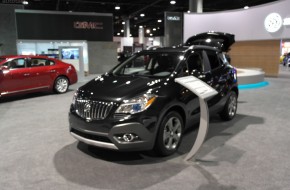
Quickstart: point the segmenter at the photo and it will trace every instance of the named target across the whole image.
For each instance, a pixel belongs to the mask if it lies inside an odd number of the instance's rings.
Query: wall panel
[[[231,57],[231,62],[235,67],[242,68],[262,68],[265,73],[266,76],[277,77],[278,75],[279,70],[280,42],[279,40],[265,40],[263,41],[246,41],[236,42],[231,48],[231,52],[230,50],[229,54]]]

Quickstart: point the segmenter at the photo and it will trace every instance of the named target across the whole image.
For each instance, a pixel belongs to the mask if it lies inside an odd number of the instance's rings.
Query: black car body
[[[209,109],[211,114],[216,113],[220,114],[224,120],[230,120],[236,115],[238,93],[236,71],[228,62],[225,55],[220,47],[213,47],[210,45],[194,45],[174,48],[159,48],[155,50],[145,50],[135,54],[124,62],[118,65],[109,72],[92,80],[78,89],[74,96],[69,114],[70,132],[78,140],[88,144],[100,147],[123,151],[144,150],[154,149],[162,155],[168,155],[174,153],[180,143],[184,129],[193,126],[194,122],[199,121],[199,102],[197,96],[187,89],[174,81],[175,78],[192,75],[197,77],[205,82],[217,90],[219,94],[208,100]],[[227,44],[225,39],[223,47]],[[215,35],[227,35],[218,33]]]

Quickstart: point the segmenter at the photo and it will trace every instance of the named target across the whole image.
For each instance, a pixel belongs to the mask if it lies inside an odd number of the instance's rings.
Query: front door
[[[24,58],[18,58],[20,59],[15,59],[4,63],[4,66],[7,66],[8,69],[3,70],[1,74],[2,75],[2,79],[0,91],[2,95],[7,94],[11,94],[20,92],[25,91],[33,86],[33,81],[30,80],[30,68],[26,68],[26,59]]]

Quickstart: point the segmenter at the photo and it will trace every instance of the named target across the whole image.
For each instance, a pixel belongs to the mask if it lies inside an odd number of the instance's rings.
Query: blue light
[[[139,112],[141,109],[141,105],[139,104],[134,104],[132,107],[132,108],[135,112]]]
[[[265,81],[261,82],[252,84],[248,84],[238,85],[239,90],[252,89],[264,87],[269,85],[269,82]]]

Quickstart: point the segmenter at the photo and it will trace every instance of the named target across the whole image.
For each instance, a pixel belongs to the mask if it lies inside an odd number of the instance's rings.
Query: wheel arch
[[[55,85],[56,80],[60,77],[65,77],[68,81],[70,86],[71,84],[71,82],[69,77],[63,74],[60,75],[59,74],[56,78],[55,76],[54,83]]]
[[[186,126],[186,115],[185,110],[181,107],[183,106],[177,105],[175,105],[171,107],[164,112],[164,114],[162,114],[161,121],[169,112],[176,111],[181,116],[183,121],[184,127]]]
[[[237,95],[238,97],[239,95],[239,91],[237,86],[234,86],[231,90],[235,92]]]

